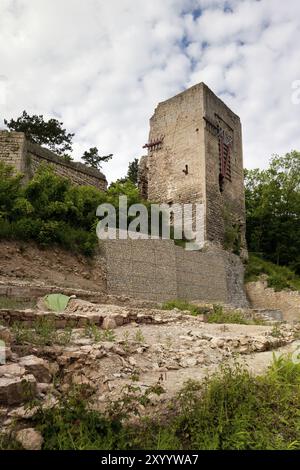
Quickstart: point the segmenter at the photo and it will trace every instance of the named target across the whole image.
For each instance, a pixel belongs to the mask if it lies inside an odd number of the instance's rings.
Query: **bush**
[[[273,288],[277,291],[282,290],[286,288],[294,290],[300,290],[300,277],[287,267],[277,265],[263,259],[256,255],[250,254],[248,262],[246,268],[245,277],[245,281],[249,282],[258,280],[261,274],[267,274],[268,286]]]
[[[37,242],[40,246],[45,247],[57,244],[68,250],[82,253],[87,256],[93,255],[98,244],[96,229],[97,222],[96,211],[98,205],[105,202],[110,203],[118,209],[119,196],[123,194],[128,197],[128,205],[141,202],[137,189],[133,183],[129,182],[112,184],[106,193],[90,186],[75,186],[67,179],[56,175],[51,167],[47,166],[40,167],[31,181],[25,185],[21,185],[22,175],[14,176],[12,167],[0,163],[0,239],[15,239],[27,241],[32,240]]]

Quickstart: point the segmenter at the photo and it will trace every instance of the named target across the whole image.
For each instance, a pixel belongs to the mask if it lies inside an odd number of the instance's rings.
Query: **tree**
[[[69,155],[67,153],[72,151],[72,139],[75,134],[69,133],[63,128],[63,123],[53,118],[45,122],[43,115],[34,115],[30,116],[26,111],[23,111],[22,115],[15,120],[11,118],[10,122],[4,119],[4,124],[11,130],[25,133],[27,139],[34,143],[41,145],[44,145],[57,154],[61,156]]]
[[[127,175],[127,179],[137,186],[138,183],[138,177],[139,163],[137,158],[136,158],[131,162],[129,163]]]
[[[277,155],[273,156],[269,168],[265,170],[246,170],[245,175],[246,206],[247,216],[247,239],[249,250],[253,252],[258,252],[277,264],[285,264],[300,272],[300,152],[294,151],[281,157]]]
[[[100,169],[102,165],[103,162],[106,162],[110,160],[113,156],[113,154],[111,154],[104,156],[100,156],[97,147],[92,147],[94,148],[91,148],[87,151],[85,151],[82,157],[82,160],[89,166],[93,168]]]

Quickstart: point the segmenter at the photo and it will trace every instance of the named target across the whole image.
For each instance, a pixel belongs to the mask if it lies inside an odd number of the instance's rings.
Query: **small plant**
[[[113,330],[109,329],[106,330],[105,329],[102,335],[102,338],[107,341],[114,342],[116,340],[116,336]]]
[[[129,344],[129,337],[130,335],[128,330],[125,330],[123,334],[124,350],[127,352],[129,352],[130,349]]]
[[[138,329],[135,334],[134,337],[135,341],[139,343],[143,343],[145,340],[145,339],[142,333],[141,329]]]
[[[276,323],[273,327],[271,332],[270,334],[272,337],[279,338],[283,336],[283,335],[280,328],[280,324]]]
[[[55,342],[61,345],[67,345],[71,342],[72,336],[72,328],[70,327],[66,327],[65,329],[59,332],[57,332],[56,336],[56,340]]]
[[[87,337],[92,338],[95,343],[97,343],[101,341],[103,336],[102,333],[99,328],[94,324],[90,324],[85,327],[84,334]]]

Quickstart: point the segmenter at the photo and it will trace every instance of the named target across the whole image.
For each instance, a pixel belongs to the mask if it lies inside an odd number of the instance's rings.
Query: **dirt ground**
[[[96,256],[92,260],[81,255],[76,255],[56,247],[51,249],[43,250],[33,243],[25,243],[10,241],[0,241],[0,280],[5,281],[12,279],[39,281],[44,281],[46,284],[90,290],[105,290],[106,286],[105,277],[101,264],[101,260],[100,256]]]

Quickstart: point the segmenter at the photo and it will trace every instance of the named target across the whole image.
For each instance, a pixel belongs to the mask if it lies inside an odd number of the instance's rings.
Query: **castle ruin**
[[[148,155],[141,158],[139,180],[139,185],[142,196],[152,202],[167,203],[170,207],[175,203],[204,203],[204,223],[205,241],[223,247],[231,248],[242,254],[246,255],[245,230],[245,204],[243,174],[242,135],[240,118],[226,106],[203,82],[163,102],[159,103],[150,121],[149,141],[144,147],[148,149]]]
[[[18,172],[24,174],[24,181],[30,180],[41,165],[46,164],[51,166],[56,174],[67,178],[73,183],[77,185],[88,185],[93,186],[101,190],[106,190],[107,186],[107,182],[103,173],[96,169],[87,166],[79,162],[68,161],[45,148],[33,143],[26,139],[25,134],[21,132],[12,132],[4,130],[0,132],[0,161],[12,166]]]

